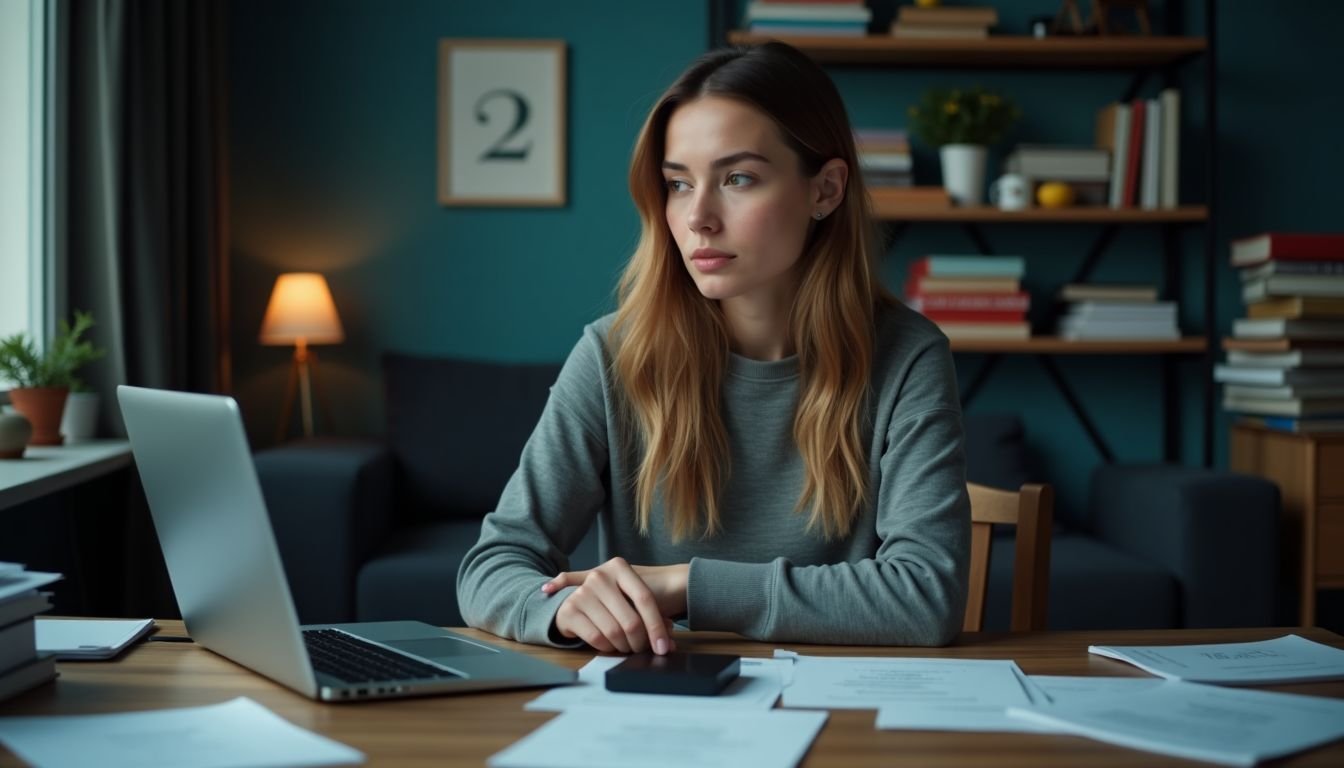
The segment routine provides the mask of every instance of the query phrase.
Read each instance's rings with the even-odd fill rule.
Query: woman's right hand
[[[634,653],[650,650],[660,655],[676,649],[672,636],[672,621],[662,615],[655,595],[643,578],[622,558],[616,557],[591,570],[561,573],[542,586],[543,592],[553,594],[564,587],[577,587],[562,604],[555,615],[555,627],[563,637],[580,639],[601,652]]]

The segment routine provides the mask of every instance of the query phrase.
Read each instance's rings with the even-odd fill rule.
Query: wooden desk
[[[540,692],[533,690],[345,704],[320,704],[301,697],[190,643],[146,642],[116,662],[60,664],[60,680],[0,704],[0,715],[99,713],[211,704],[245,694],[295,723],[363,751],[371,766],[480,766],[490,756],[548,721],[554,714],[523,711],[522,705]],[[1188,768],[1196,763],[1112,746],[1078,737],[1053,735],[875,730],[875,711],[834,711],[804,760],[803,766],[1178,766]],[[1158,644],[1232,642],[1269,639],[1291,632],[1344,649],[1344,638],[1322,629],[1256,629],[972,634],[948,648],[875,648],[787,645],[804,654],[1014,659],[1027,674],[1144,676],[1136,667],[1087,654],[1088,644]],[[678,635],[679,649],[767,657],[775,645],[749,642],[728,634],[695,633]],[[472,630],[463,631],[576,669],[593,654],[512,644]],[[1298,766],[1344,766],[1344,742],[1337,742],[1274,764]],[[1273,687],[1283,691],[1344,698],[1344,681]],[[182,634],[181,622],[161,622],[162,634]],[[0,748],[0,766],[21,765],[12,754]]]

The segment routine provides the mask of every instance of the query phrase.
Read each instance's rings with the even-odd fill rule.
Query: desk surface
[[[211,704],[245,694],[295,723],[363,751],[374,766],[480,766],[490,756],[549,720],[554,714],[523,711],[522,704],[539,694],[534,690],[343,704],[320,704],[301,697],[190,643],[146,642],[114,662],[60,663],[60,680],[0,704],[0,715],[101,713]],[[875,730],[875,711],[834,711],[802,763],[806,766],[1192,766],[1198,763],[1115,747],[1075,736]],[[969,634],[949,648],[877,648],[786,645],[804,654],[1014,659],[1027,674],[1145,676],[1128,664],[1086,654],[1088,644],[1174,644],[1265,640],[1291,632],[1344,649],[1344,638],[1322,629],[1251,629]],[[678,649],[767,657],[778,644],[761,644],[718,633],[678,634]],[[591,659],[591,652],[557,650],[512,644],[473,630],[463,632],[576,669]],[[1308,766],[1344,766],[1344,742],[1337,742],[1274,764]],[[1344,681],[1270,687],[1274,690],[1344,698]],[[160,635],[183,633],[181,622],[160,622]],[[0,766],[21,765],[12,754],[0,747]]]
[[[22,459],[12,460],[0,460],[0,510],[83,482],[129,465],[133,459],[129,442],[125,440],[94,440],[60,446],[28,446]]]

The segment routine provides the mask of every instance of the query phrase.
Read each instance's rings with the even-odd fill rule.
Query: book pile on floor
[[[1014,256],[930,255],[912,262],[909,268],[906,289],[906,303],[936,323],[949,339],[1027,339],[1030,335],[1030,325],[1026,319],[1031,297],[1020,288],[1025,266],[1024,258]]]
[[[904,130],[859,129],[854,132],[859,163],[867,188],[910,188],[913,184],[913,164],[909,140]]]
[[[1226,362],[1215,367],[1215,380],[1224,385],[1224,407],[1266,427],[1295,432],[1344,431],[1344,234],[1269,233],[1232,242],[1231,263],[1240,270],[1247,317],[1234,320],[1232,338],[1225,339]]]
[[[1020,144],[1004,159],[1004,172],[1023,175],[1030,185],[1033,201],[1039,184],[1050,182],[1065,182],[1074,192],[1074,205],[1108,205],[1111,174],[1111,153],[1105,149],[1059,145]]]
[[[1099,110],[1095,125],[1096,146],[1110,152],[1113,159],[1107,200],[1111,208],[1171,209],[1179,206],[1180,126],[1180,92],[1173,88],[1163,89],[1157,98],[1112,103]]]
[[[774,0],[756,0],[747,6],[745,20],[749,32],[763,35],[790,36],[860,37],[865,35],[872,16],[871,11],[862,0],[840,0],[832,2],[778,2]]]
[[[988,38],[990,29],[998,23],[997,10],[993,7],[948,6],[944,7],[919,7],[911,5],[901,5],[890,29],[891,35],[900,38],[973,39]]]
[[[1068,309],[1059,322],[1057,332],[1060,337],[1069,340],[1173,340],[1181,337],[1177,322],[1177,304],[1172,301],[1158,301],[1156,285],[1066,284],[1060,292],[1060,299],[1068,304]]]
[[[4,700],[56,677],[55,660],[51,657],[39,657],[36,642],[35,615],[51,608],[48,594],[37,589],[60,579],[61,574],[26,571],[21,564],[0,562],[0,700]]]

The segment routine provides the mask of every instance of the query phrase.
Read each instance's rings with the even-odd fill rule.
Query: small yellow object
[[[918,7],[925,8],[935,7],[940,6],[941,0],[916,0],[916,4]]]
[[[1051,208],[1059,208],[1071,206],[1075,199],[1074,191],[1069,185],[1061,182],[1048,182],[1043,184],[1038,188],[1036,197],[1038,202],[1042,207]]]

